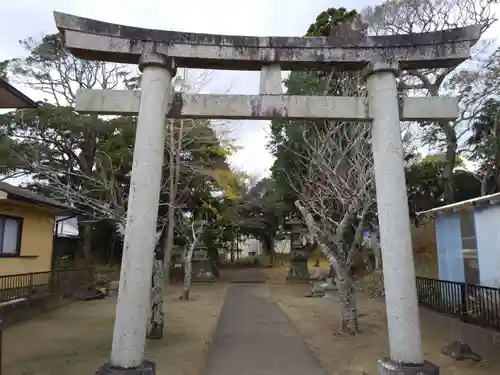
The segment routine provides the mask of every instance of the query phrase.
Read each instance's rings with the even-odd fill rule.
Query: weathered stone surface
[[[315,281],[312,283],[311,292],[313,296],[314,296],[318,294],[324,294],[325,290],[325,281]]]
[[[111,281],[108,283],[107,290],[107,295],[111,297],[117,296],[118,295],[119,285],[119,281]]]
[[[208,259],[202,259],[196,260],[192,260],[193,273],[193,277],[192,282],[211,282],[216,281],[212,271],[212,260]]]
[[[289,229],[290,233],[290,257],[291,255],[289,271],[287,278],[288,281],[310,281],[310,276],[308,266],[309,249],[304,242],[303,234],[306,229],[302,220],[298,219],[291,219],[285,223],[285,228]]]
[[[307,259],[303,260],[302,259],[298,259],[296,260],[291,260],[290,265],[289,272],[287,278],[287,280],[292,281],[309,281],[310,279],[307,262]]]
[[[215,281],[212,268],[212,260],[208,256],[205,245],[201,242],[198,242],[198,245],[195,250],[193,254],[192,265],[192,273],[193,271],[192,280],[194,282],[210,282]]]
[[[455,341],[442,349],[442,353],[458,361],[463,360],[469,359],[477,362],[481,362],[481,358],[477,353],[473,352],[470,346],[463,342]]]
[[[301,119],[337,119],[357,121],[372,121],[367,98],[319,96],[253,95],[177,94],[171,110],[166,115],[171,118],[268,119],[280,118]],[[80,90],[77,95],[76,102],[76,110],[82,113],[93,113],[119,115],[137,115],[140,103],[140,93],[126,90]],[[404,99],[401,120],[410,121],[420,121],[440,119],[447,120],[457,119],[458,111],[458,98],[438,97],[431,98],[416,97]]]
[[[323,297],[330,298],[338,297],[338,288],[334,282],[332,278],[329,278],[325,281],[315,281],[312,283],[311,292],[307,297],[315,297],[319,298]]]
[[[271,64],[267,66],[263,66],[260,75],[259,94],[264,95],[268,94],[273,95],[282,95],[282,88],[281,67],[277,64]]]
[[[135,368],[131,369],[113,368],[110,364],[106,364],[97,370],[96,375],[156,375],[156,364],[151,361],[144,361],[142,366]]]
[[[74,55],[85,59],[136,64],[143,53],[153,51],[174,58],[178,67],[209,69],[258,70],[272,62],[279,64],[283,70],[302,69],[312,68],[330,70],[333,65],[342,65],[343,69],[361,70],[370,61],[381,59],[399,61],[402,69],[431,68],[455,66],[469,57],[471,47],[480,37],[480,26],[473,26],[445,31],[409,35],[367,36],[360,40],[353,41],[348,38],[336,37],[267,37],[202,34],[149,29],[113,24],[62,13],[54,12],[57,27],[65,36],[66,45]]]
[[[398,363],[393,361],[389,358],[383,358],[378,361],[379,375],[439,375],[439,367],[427,361],[425,361],[421,366],[415,365],[409,365]]]

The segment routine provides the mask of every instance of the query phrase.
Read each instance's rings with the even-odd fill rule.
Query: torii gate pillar
[[[98,373],[109,375],[114,374],[149,375],[155,373],[155,366],[153,362],[143,360],[144,354],[146,333],[151,304],[151,286],[153,259],[148,250],[155,246],[158,205],[161,187],[162,169],[164,161],[165,129],[165,114],[171,98],[171,81],[176,72],[173,60],[154,53],[146,53],[141,56],[138,68],[142,71],[141,84],[141,98],[136,132],[126,225],[114,329],[110,363],[102,367]]]
[[[406,190],[404,159],[401,134],[397,84],[396,78],[400,72],[397,62],[384,61],[371,63],[366,70],[366,76],[370,109],[373,115],[372,140],[377,197],[378,217],[380,231],[383,265],[389,265],[390,272],[384,272],[384,288],[385,292],[390,352],[390,358],[379,359],[379,370],[381,374],[400,374],[402,364],[421,364],[420,373],[427,375],[439,375],[439,367],[423,360],[420,327],[418,302],[409,216],[408,200]]]

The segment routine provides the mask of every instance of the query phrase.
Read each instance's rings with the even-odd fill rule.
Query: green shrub
[[[97,274],[94,279],[94,286],[97,287],[104,287],[109,283],[109,279],[107,278],[103,275]]]

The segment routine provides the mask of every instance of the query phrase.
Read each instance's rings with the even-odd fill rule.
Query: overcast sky
[[[56,32],[52,12],[55,10],[104,21],[139,27],[172,30],[197,32],[265,36],[302,36],[319,13],[329,7],[354,6],[360,11],[364,6],[379,4],[381,0],[358,0],[350,2],[335,0],[255,0],[246,1],[226,0],[185,0],[179,1],[167,0],[23,0],[4,0],[0,25],[0,61],[23,55],[24,51],[17,42],[29,36],[38,37],[44,34]],[[233,164],[253,173],[266,174],[272,163],[272,158],[265,149],[268,131],[268,121],[240,121],[230,125],[237,144],[243,147],[232,159]],[[225,92],[230,88],[230,93],[258,94],[259,73],[243,72],[217,72],[212,77],[211,81],[204,91],[217,92]],[[36,100],[44,98],[39,93],[17,87]]]

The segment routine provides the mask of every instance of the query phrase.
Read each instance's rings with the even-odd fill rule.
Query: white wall
[[[250,252],[255,252],[255,255],[261,255],[262,253],[262,245],[260,241],[259,240],[252,237],[248,237],[245,241],[240,241],[239,244],[239,249],[243,250],[242,251],[241,254],[241,258],[248,257],[250,254]]]
[[[475,209],[474,213],[476,236],[479,271],[479,280],[481,285],[497,288],[500,287],[500,205],[493,205],[480,209]]]
[[[66,219],[63,217],[56,217],[56,222],[54,226],[54,232],[60,237],[79,237],[78,221],[76,217],[70,217]],[[57,233],[55,232],[57,228]]]

